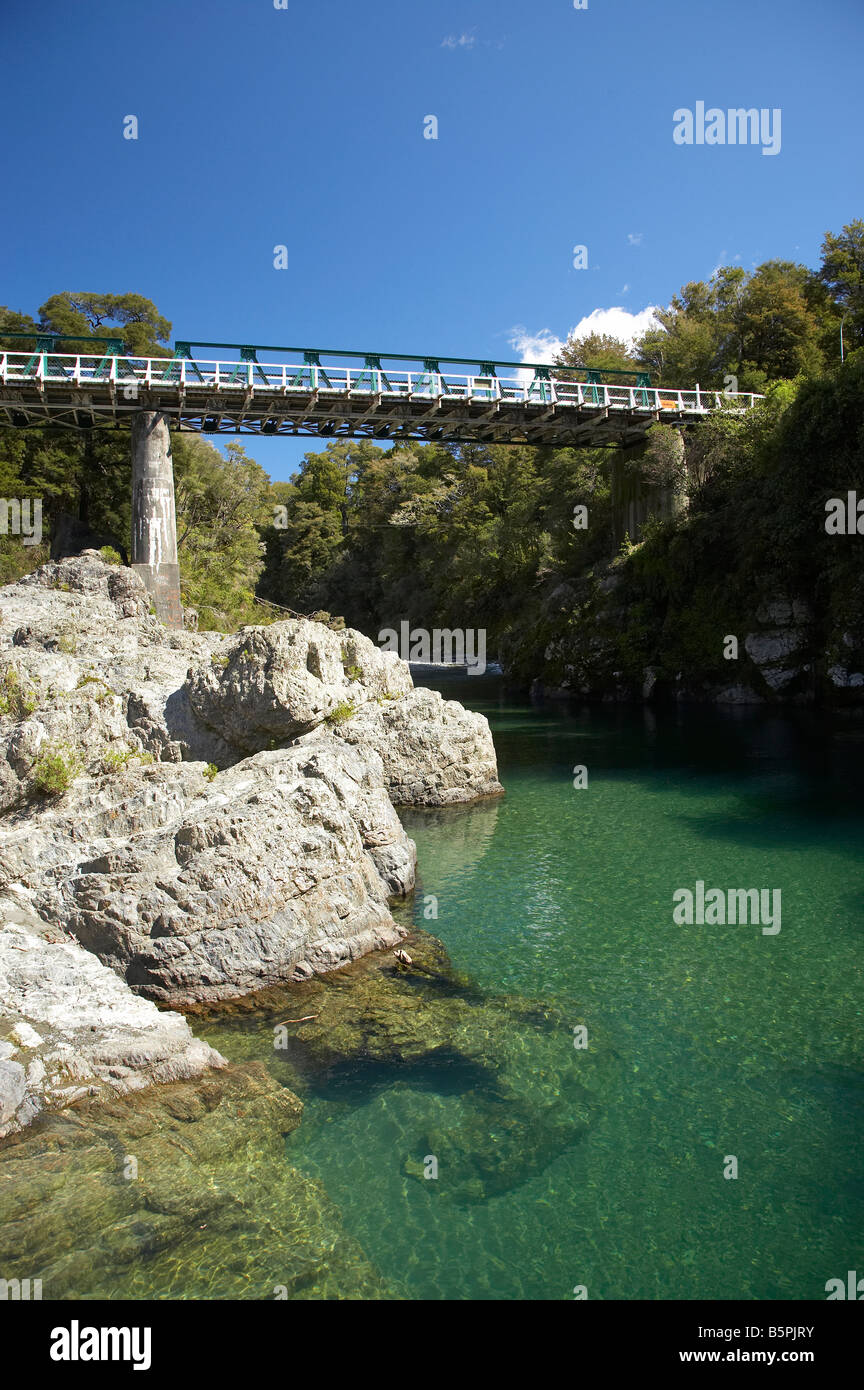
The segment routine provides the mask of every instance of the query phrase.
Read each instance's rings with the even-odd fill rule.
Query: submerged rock
[[[582,1020],[565,1016],[546,1002],[486,994],[453,970],[441,941],[417,931],[403,942],[409,965],[391,951],[368,957],[330,975],[284,991],[265,992],[200,1021],[201,1028],[255,1011],[261,1019],[259,1037],[283,1035],[272,1055],[286,1070],[292,1085],[319,1090],[333,1100],[343,1087],[353,1095],[364,1086],[374,1090],[401,1083],[430,1091],[430,1102],[402,1164],[406,1174],[423,1181],[424,1159],[434,1155],[438,1165],[438,1190],[445,1199],[466,1202],[487,1200],[527,1181],[585,1135],[618,1067],[611,1046],[591,1029],[586,1050],[575,1051],[573,1030]],[[456,1105],[436,1106],[435,1096],[457,1097]]]
[[[299,1124],[303,1107],[297,1097],[274,1081],[260,1064],[253,1063],[128,1097],[83,1103],[61,1114],[48,1115],[0,1147],[0,1219],[3,1278],[41,1279],[43,1299],[117,1298],[315,1300],[399,1298],[398,1291],[385,1285],[356,1242],[343,1230],[341,1218],[320,1184],[298,1172],[284,1157],[284,1137]]]

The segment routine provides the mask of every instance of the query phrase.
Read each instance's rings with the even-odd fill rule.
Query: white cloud
[[[537,334],[531,334],[520,324],[512,329],[509,340],[511,345],[520,355],[523,362],[531,363],[540,362],[550,362],[564,345],[564,340],[558,338],[547,329],[540,330]]]
[[[459,36],[451,35],[446,37],[440,46],[454,50],[458,48],[471,48],[475,46],[476,42],[476,36],[472,33],[464,33]]]
[[[637,233],[627,233],[627,239],[629,244],[635,246],[641,245],[644,235],[641,231]]]
[[[634,314],[620,306],[605,309],[599,308],[581,319],[567,334],[567,338],[580,338],[590,334],[607,335],[623,341],[629,345],[649,329],[660,326],[656,316],[656,306],[649,305]],[[564,345],[566,339],[559,338],[547,328],[531,333],[522,325],[513,328],[510,337],[511,345],[525,363],[551,362]]]

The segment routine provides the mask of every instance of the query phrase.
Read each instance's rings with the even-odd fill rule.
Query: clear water
[[[507,797],[458,812],[403,814],[418,847],[420,874],[415,920],[444,939],[455,965],[488,989],[549,998],[611,1034],[621,1069],[589,1134],[528,1181],[488,1202],[461,1208],[446,1201],[446,1174],[422,1183],[406,1177],[402,1168],[431,1107],[457,1104],[401,1081],[347,1105],[341,1097],[309,1096],[302,1126],[288,1141],[292,1162],[320,1179],[373,1263],[409,1297],[428,1299],[561,1299],[583,1284],[592,1299],[825,1298],[825,1280],[864,1266],[864,1184],[856,1151],[861,1129],[861,947],[864,922],[864,819],[861,802],[864,732],[852,726],[828,733],[813,717],[773,718],[757,712],[592,708],[570,714],[507,703],[494,680],[439,687],[487,715],[492,725]],[[780,888],[783,929],[769,937],[756,926],[676,926],[672,919],[672,893],[701,879],[710,887]],[[438,922],[422,917],[427,893],[438,898]],[[572,786],[576,763],[588,766],[588,789]],[[724,1179],[725,1159],[737,1157],[739,1178]],[[530,1044],[525,1055],[525,1090],[532,1084]]]
[[[418,847],[420,883],[409,914],[444,941],[455,965],[489,995],[540,998],[616,1053],[588,1131],[562,1143],[542,1127],[539,1097],[553,1095],[575,1058],[567,1023],[552,1038],[508,1007],[482,1016],[506,1053],[516,1091],[538,1117],[533,1158],[496,1197],[455,1201],[446,1163],[435,1181],[421,1178],[427,1130],[462,1135],[477,1077],[442,1066],[378,1068],[366,1082],[307,1090],[302,1124],[285,1139],[274,1112],[221,1106],[198,1137],[182,1108],[171,1132],[144,1140],[134,1109],[113,1138],[98,1114],[89,1130],[72,1116],[54,1123],[61,1147],[43,1146],[38,1128],[0,1156],[0,1216],[8,1192],[0,1274],[47,1277],[52,1297],[269,1298],[289,1269],[301,1297],[399,1297],[411,1299],[569,1299],[580,1284],[592,1299],[824,1299],[826,1280],[864,1269],[864,1184],[860,1170],[862,1014],[860,968],[864,903],[864,727],[801,714],[780,718],[753,711],[534,708],[506,701],[495,678],[438,685],[491,719],[506,796],[465,808],[403,814]],[[781,889],[782,930],[768,937],[757,926],[677,926],[672,919],[672,892],[702,880],[710,887]],[[261,1059],[271,1075],[292,1084],[273,1049],[272,1014],[239,1012],[194,1019],[194,1028],[234,1061]],[[146,1191],[121,1180],[119,1165],[128,1152],[141,1153]],[[576,764],[588,767],[587,789],[572,786]],[[728,1155],[738,1159],[738,1179],[723,1178]],[[423,915],[431,894],[438,901],[437,921]],[[477,1129],[476,1144],[496,1143]]]

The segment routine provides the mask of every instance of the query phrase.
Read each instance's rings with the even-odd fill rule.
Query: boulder
[[[269,626],[244,628],[205,668],[191,672],[186,686],[191,706],[198,719],[239,750],[255,752],[295,738],[316,728],[335,714],[364,705],[367,701],[400,697],[413,688],[409,667],[394,653],[381,651],[368,638],[350,629],[337,633],[315,621],[301,619],[280,621]]]
[[[333,728],[336,739],[377,752],[383,763],[385,781],[392,801],[398,805],[429,806],[453,805],[504,791],[498,779],[496,755],[487,720],[454,701],[445,701],[438,691],[419,688],[397,701],[365,704],[354,716]]]
[[[328,970],[371,950],[397,942],[405,932],[393,922],[387,900],[413,887],[416,850],[401,826],[385,790],[380,759],[331,740],[255,755],[208,781],[201,766],[183,765],[185,796],[167,794],[178,785],[169,779],[147,828],[129,836],[130,819],[140,801],[140,774],[131,778],[132,809],[121,808],[119,836],[94,834],[103,827],[91,798],[41,829],[43,834],[67,847],[70,816],[87,828],[73,858],[50,845],[39,861],[53,867],[48,875],[35,863],[26,874],[22,850],[15,864],[43,919],[63,922],[78,940],[150,997],[173,1003],[229,998],[274,983]]]
[[[61,1108],[86,1096],[135,1091],[156,1083],[190,1078],[226,1064],[219,1053],[195,1037],[180,1014],[159,1011],[154,1004],[136,995],[121,978],[65,934],[50,931],[15,895],[0,900],[0,1038],[4,1044],[0,1062],[0,1138],[21,1129],[43,1111]]]

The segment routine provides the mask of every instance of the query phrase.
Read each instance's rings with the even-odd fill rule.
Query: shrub
[[[354,704],[349,701],[343,701],[338,703],[327,717],[325,722],[329,725],[337,726],[350,720],[356,712]]]
[[[118,772],[127,766],[130,760],[135,754],[134,750],[126,747],[118,750],[106,749],[101,756],[102,769],[107,774]]]
[[[7,714],[16,721],[20,721],[28,717],[38,706],[38,695],[34,689],[25,687],[22,683],[20,673],[16,667],[9,665],[0,681],[0,714]]]
[[[81,759],[75,751],[67,745],[60,745],[52,749],[47,749],[35,763],[33,769],[33,780],[37,789],[45,795],[62,796],[82,769]]]

